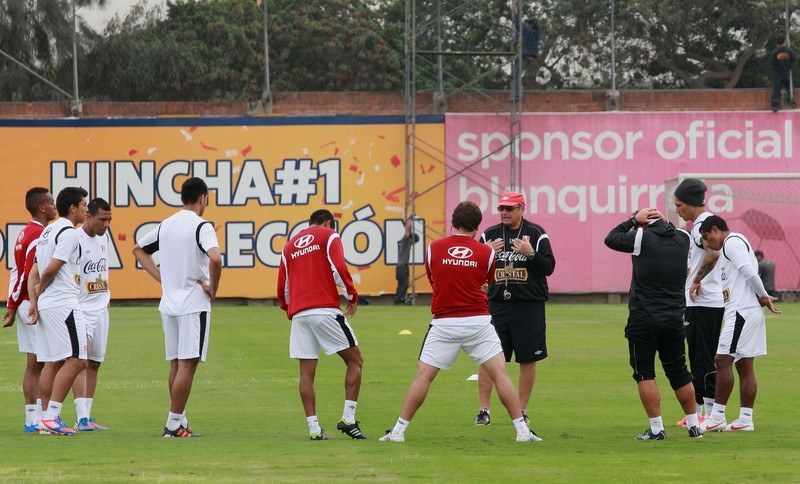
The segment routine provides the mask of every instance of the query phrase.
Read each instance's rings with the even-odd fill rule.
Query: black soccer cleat
[[[634,436],[636,440],[640,440],[644,441],[651,440],[665,440],[666,436],[663,430],[657,433],[653,433],[651,429],[648,429],[642,434]]]
[[[688,434],[690,438],[701,438],[703,437],[703,433],[700,428],[699,426],[694,426],[688,429]]]
[[[359,420],[352,424],[348,424],[345,420],[341,420],[337,425],[338,430],[354,439],[367,439],[367,436],[362,433],[359,427]]]

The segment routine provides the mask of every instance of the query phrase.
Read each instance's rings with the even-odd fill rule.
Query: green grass
[[[624,305],[553,305],[548,305],[548,342],[550,357],[541,363],[530,413],[534,428],[545,441],[537,444],[515,444],[513,427],[495,395],[493,399],[493,425],[481,429],[471,426],[477,409],[476,381],[465,381],[477,368],[462,354],[452,369],[438,374],[425,403],[411,423],[405,444],[379,443],[376,439],[395,422],[406,390],[416,370],[418,349],[430,319],[428,308],[365,306],[351,319],[366,360],[357,416],[369,441],[354,441],[334,430],[343,408],[343,365],[337,356],[321,358],[317,376],[318,415],[331,440],[310,443],[297,389],[297,362],[288,358],[289,322],[278,308],[221,306],[214,308],[208,362],[199,368],[187,411],[193,428],[205,434],[202,439],[160,439],[168,408],[166,385],[168,366],[163,359],[163,339],[156,307],[114,307],[107,360],[102,368],[93,414],[112,431],[81,434],[73,438],[23,434],[23,404],[20,386],[24,358],[17,352],[14,330],[0,330],[0,438],[2,442],[0,481],[112,481],[129,480],[208,481],[257,480],[280,481],[420,481],[433,482],[486,481],[650,481],[785,482],[798,480],[800,420],[795,416],[800,389],[797,349],[800,345],[800,304],[781,304],[784,315],[768,315],[769,355],[756,359],[759,393],[755,411],[756,432],[708,435],[703,439],[688,439],[684,430],[673,425],[683,415],[663,376],[658,378],[668,439],[662,442],[637,442],[632,437],[648,426],[632,379],[623,332],[627,311]],[[729,404],[728,420],[738,416],[738,385]],[[70,396],[64,410],[65,421],[75,421]],[[397,335],[403,328],[413,331],[411,336]],[[512,378],[516,378],[516,365],[509,365]]]

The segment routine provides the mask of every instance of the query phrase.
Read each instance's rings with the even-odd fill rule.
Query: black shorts
[[[625,335],[629,343],[629,356],[634,380],[639,381],[655,379],[655,356],[657,351],[660,360],[674,390],[693,381],[686,365],[686,356],[684,330],[682,321],[642,321],[629,318],[625,330]]]
[[[529,363],[538,361],[547,357],[546,334],[545,301],[522,301],[510,302],[489,300],[489,309],[492,316],[492,321],[501,343],[506,362],[510,362],[513,353],[517,363]]]

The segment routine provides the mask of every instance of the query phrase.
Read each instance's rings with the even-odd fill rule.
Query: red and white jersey
[[[36,260],[40,275],[44,272],[54,258],[64,262],[51,282],[38,297],[38,306],[40,310],[66,306],[77,308],[80,289],[80,273],[79,269],[80,255],[79,235],[71,221],[65,217],[61,217],[46,227],[38,239],[36,253]]]
[[[277,286],[277,290],[280,307],[286,311],[289,319],[299,312],[329,312],[333,310],[341,314],[339,294],[337,288],[341,288],[343,295],[347,301],[356,301],[358,296],[346,264],[341,240],[338,233],[330,228],[318,225],[307,228],[291,238],[282,251]]]
[[[109,232],[101,236],[90,236],[82,228],[78,230],[81,249],[81,291],[79,301],[82,311],[97,311],[108,307],[110,296],[108,284],[109,276],[108,266]]]
[[[488,315],[488,297],[481,287],[486,283],[491,284],[494,279],[493,272],[495,253],[492,248],[470,237],[461,235],[454,235],[432,242],[428,247],[425,269],[433,291],[431,311],[435,319]]]
[[[28,275],[35,259],[36,251],[36,242],[45,227],[37,221],[30,221],[19,234],[13,249],[14,261],[14,265],[10,272],[9,291],[7,305],[8,309],[16,310],[21,302],[29,299],[27,287]]]

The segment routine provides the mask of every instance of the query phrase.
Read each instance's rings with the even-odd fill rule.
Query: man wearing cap
[[[489,308],[492,320],[501,342],[506,362],[510,362],[513,353],[520,366],[518,390],[524,419],[528,423],[527,408],[536,378],[536,362],[547,357],[546,336],[545,303],[549,298],[547,279],[554,271],[555,261],[548,236],[542,227],[523,218],[526,206],[524,195],[518,192],[504,192],[500,198],[497,209],[501,218],[501,223],[491,227],[484,232],[480,239],[497,251],[494,281],[488,290]],[[485,370],[479,368],[479,391],[480,409],[474,425],[488,425],[490,421],[489,404],[492,387],[492,382]]]
[[[702,222],[713,215],[705,209],[706,186],[700,179],[688,178],[681,182],[675,190],[673,199],[677,213],[684,221],[692,223],[690,248],[688,259],[688,275],[685,286],[686,292],[685,328],[690,366],[694,385],[698,417],[702,417],[704,404],[707,417],[713,409],[716,383],[716,371],[714,361],[723,320],[724,306],[719,270],[715,266],[719,255],[718,251],[710,249],[701,236],[699,229]],[[691,296],[692,285],[698,284],[697,295]],[[685,418],[677,424],[685,427]],[[706,277],[698,277],[707,272]]]

